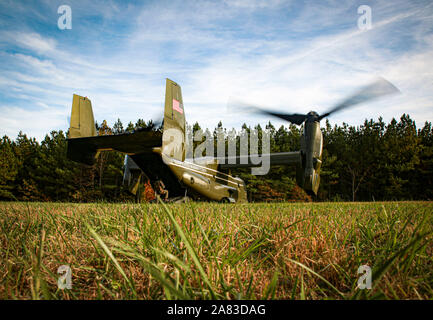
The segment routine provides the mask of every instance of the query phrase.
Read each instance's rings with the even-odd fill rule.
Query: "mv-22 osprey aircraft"
[[[167,78],[162,132],[150,130],[136,130],[135,132],[112,135],[97,136],[91,102],[88,98],[73,94],[73,99],[68,141],[67,157],[74,161],[90,165],[94,164],[100,151],[115,150],[126,154],[124,179],[130,184],[130,190],[136,194],[143,173],[153,183],[162,183],[165,192],[173,199],[180,199],[187,195],[193,198],[206,198],[213,201],[230,202],[244,202],[248,200],[245,185],[242,179],[232,176],[230,170],[234,168],[256,167],[262,165],[251,160],[255,155],[239,155],[234,157],[186,159],[186,130],[185,113],[180,85]],[[397,91],[395,87],[384,79],[380,79],[342,102],[321,116],[312,111],[307,114],[285,114],[266,110],[251,106],[248,110],[284,119],[298,125],[305,124],[301,140],[301,151],[263,154],[260,157],[269,157],[269,165],[296,165],[296,178],[298,185],[311,194],[317,194],[319,186],[323,139],[320,127],[320,120],[341,109],[387,94]]]

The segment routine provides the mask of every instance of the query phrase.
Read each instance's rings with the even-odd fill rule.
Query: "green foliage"
[[[324,137],[323,170],[319,197],[323,199],[368,200],[396,200],[431,199],[433,195],[432,190],[432,166],[428,164],[431,159],[431,147],[428,143],[432,138],[431,125],[427,122],[425,128],[417,132],[415,123],[409,116],[404,114],[398,123],[394,118],[387,126],[381,118],[376,122],[371,120],[356,128],[345,124],[341,127],[330,128],[329,122],[323,130]]]
[[[13,199],[14,197],[13,193],[11,192],[18,172],[19,163],[17,158],[14,152],[14,146],[8,137],[4,136],[0,141],[0,199]]]
[[[409,115],[404,114],[399,121],[394,119],[387,125],[380,117],[377,121],[367,120],[360,126],[356,127],[345,124],[332,127],[327,120],[323,127],[324,147],[322,158],[321,183],[316,200],[329,200],[333,201],[350,200],[364,201],[387,200],[428,200],[433,198],[433,132],[431,123],[427,122],[419,130]],[[122,187],[124,154],[116,152],[101,152],[95,165],[90,167],[70,161],[66,156],[67,145],[66,134],[61,131],[53,131],[40,143],[21,132],[14,142],[6,136],[0,140],[0,199],[5,200],[56,201],[75,201],[86,202],[102,200],[109,201],[117,201],[132,200]],[[231,173],[245,180],[250,201],[311,201],[310,197],[295,184],[295,168],[288,166],[272,167],[266,176],[252,176],[249,169],[235,169]],[[270,152],[282,152],[300,150],[299,141],[303,128],[294,125],[282,126],[277,129],[269,122],[266,126],[271,138],[270,145]],[[134,125],[131,121],[125,129],[119,118],[111,128],[105,120],[97,126],[99,135],[119,134],[136,130],[158,130],[153,122],[140,119]],[[215,137],[218,130],[224,134],[226,151],[230,144],[236,147],[236,153],[240,154],[240,133],[233,129],[227,130],[220,121],[212,134],[207,128],[206,135]],[[202,129],[197,122],[192,127],[192,133]],[[241,128],[247,132],[251,132],[251,128],[245,124]],[[259,125],[255,127],[262,136],[262,129]],[[195,149],[202,141],[194,141]]]
[[[1,165],[0,172],[0,199],[6,200],[13,199],[32,201],[78,201],[82,202],[102,200],[116,201],[127,200],[131,197],[122,189],[123,169],[123,154],[116,152],[102,152],[94,166],[86,166],[69,160],[66,155],[67,147],[66,133],[60,131],[53,131],[40,143],[20,132],[15,142],[5,136],[0,142],[0,161]],[[112,130],[104,120],[98,127],[99,135],[112,134]],[[124,129],[119,119],[115,126],[115,132],[120,133]]]

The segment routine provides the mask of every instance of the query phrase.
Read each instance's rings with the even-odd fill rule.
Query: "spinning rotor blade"
[[[312,116],[315,121],[320,120],[334,113],[367,101],[373,100],[386,95],[401,92],[395,86],[388,81],[380,77],[379,79],[363,88],[351,96],[350,96],[323,114],[319,116],[314,112]],[[240,102],[234,102],[235,107],[239,108],[240,106],[244,111],[270,115],[285,120],[297,125],[301,125],[311,114],[302,114],[294,113],[290,114],[273,111],[269,111],[255,106]]]
[[[326,112],[319,117],[319,121],[324,118],[334,113],[349,107],[371,100],[373,100],[382,96],[386,95],[401,92],[395,86],[388,81],[382,78],[380,78],[371,84],[366,86],[351,96],[341,102],[337,105]]]
[[[263,109],[259,109],[256,112],[264,114],[269,115],[283,119],[288,121],[294,124],[299,125],[300,125],[306,120],[307,116],[308,115],[302,114],[296,114],[298,113],[290,114],[285,114],[272,111],[262,110]]]

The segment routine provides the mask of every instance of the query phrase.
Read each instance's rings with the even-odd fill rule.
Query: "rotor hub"
[[[306,121],[308,122],[319,121],[319,115],[318,113],[314,111],[311,111],[307,113],[306,117]]]

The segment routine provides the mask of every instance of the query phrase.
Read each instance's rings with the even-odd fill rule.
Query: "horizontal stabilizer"
[[[79,162],[91,165],[95,162],[95,156],[98,151],[102,151],[113,150],[129,154],[138,154],[152,152],[153,147],[160,147],[162,143],[162,133],[155,131],[138,131],[133,133],[128,133],[116,135],[110,135],[90,137],[70,139],[68,139],[68,148],[67,155],[69,159]]]

